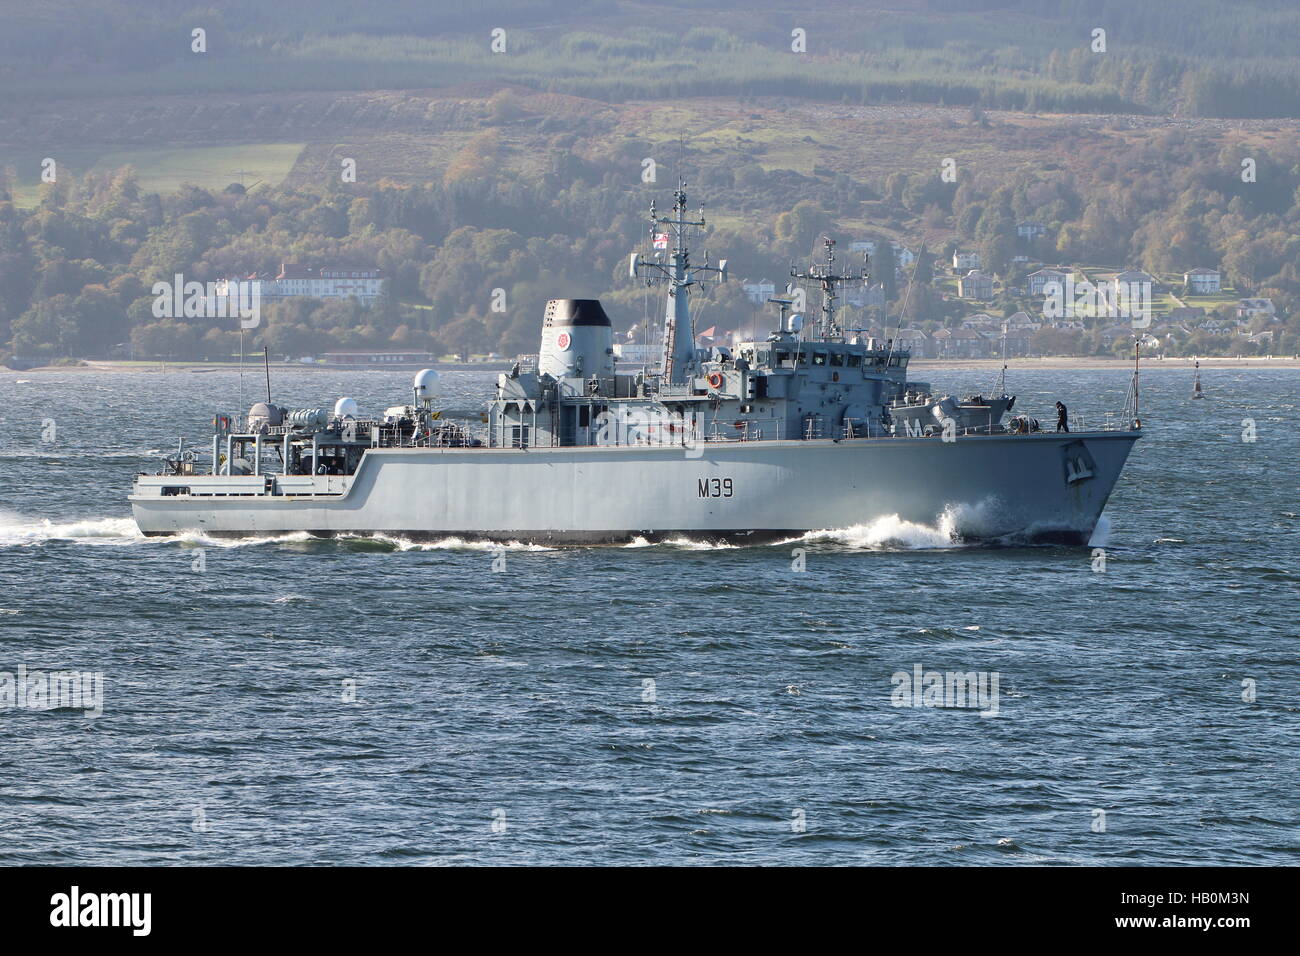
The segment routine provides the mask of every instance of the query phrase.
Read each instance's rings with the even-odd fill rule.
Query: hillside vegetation
[[[348,0],[299,0],[274,4],[233,0],[209,9],[175,0],[36,0],[6,14],[0,49],[5,89],[23,101],[132,95],[436,88],[486,80],[610,101],[706,96],[792,96],[838,103],[912,102],[1066,112],[1131,112],[1230,117],[1300,117],[1300,79],[1294,55],[1300,12],[1290,0],[1167,0],[1149,4],[1118,0],[896,0],[887,6],[830,0],[805,11],[768,0],[659,3],[534,0],[493,0],[457,7],[412,0],[359,5]],[[205,30],[205,53],[192,52],[194,28]],[[793,53],[794,30],[804,30],[806,53]],[[494,52],[490,42],[494,31],[503,31],[504,52]],[[1105,52],[1094,51],[1096,29],[1105,30]]]

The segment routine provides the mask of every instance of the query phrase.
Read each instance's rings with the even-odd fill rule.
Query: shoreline
[[[0,374],[108,372],[189,372],[194,374],[239,369],[238,362],[125,362],[89,359],[85,364],[42,366],[21,370],[0,366]],[[1142,370],[1157,370],[1161,368],[1190,369],[1198,362],[1205,368],[1223,368],[1300,369],[1300,357],[1203,357],[1194,358],[1172,357],[1149,357],[1142,360]],[[1011,358],[1006,361],[1009,370],[1045,370],[1072,371],[1132,368],[1132,360],[1095,357],[1044,356],[1029,358]],[[999,369],[1004,360],[993,358],[942,359],[917,358],[909,364],[909,369]],[[332,366],[322,364],[278,363],[271,367],[277,370],[291,369],[330,372],[383,371],[409,371],[416,368],[380,368]],[[510,367],[499,362],[469,363],[435,363],[430,366],[440,371],[469,371],[500,372]],[[245,364],[245,370],[260,370],[260,363]]]

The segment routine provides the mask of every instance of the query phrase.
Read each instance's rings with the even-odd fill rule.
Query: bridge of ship
[[[544,447],[858,437],[883,437],[889,433],[880,419],[885,405],[905,388],[909,352],[851,342],[806,342],[792,336],[771,341],[742,343],[735,351],[715,348],[686,383],[669,384],[644,373],[555,379],[528,368],[498,377],[498,398],[489,404],[488,443],[495,447]]]

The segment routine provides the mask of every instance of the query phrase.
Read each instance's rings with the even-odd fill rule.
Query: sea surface
[[[1149,365],[1143,372],[1144,439],[1137,445],[1090,548],[965,546],[947,526],[885,520],[764,547],[672,545],[561,549],[367,539],[143,539],[125,501],[135,473],[154,470],[180,434],[203,446],[215,412],[238,412],[241,386],[236,371],[0,372],[0,864],[1297,864],[1300,610],[1300,371],[1206,369],[1204,401],[1191,401],[1191,371]],[[1050,422],[1056,398],[1091,423],[1123,407],[1127,370],[1050,371],[1012,368],[1017,407]],[[277,402],[321,407],[349,394],[368,412],[407,401],[410,373],[271,369]],[[4,705],[5,675],[72,670],[101,675],[102,714],[32,706]],[[916,670],[983,674],[986,706],[906,706],[895,690]],[[442,376],[447,414],[475,424],[495,376],[466,371]],[[993,388],[991,373],[960,369],[919,373],[952,392]],[[243,405],[265,394],[260,369],[248,370]]]

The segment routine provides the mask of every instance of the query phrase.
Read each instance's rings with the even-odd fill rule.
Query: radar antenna
[[[628,272],[633,279],[643,279],[649,285],[660,282],[668,284],[668,300],[664,323],[662,373],[664,382],[679,383],[686,381],[687,370],[695,364],[695,337],[689,305],[689,287],[706,277],[719,282],[727,280],[727,259],[720,260],[716,266],[711,265],[706,250],[703,265],[691,265],[688,242],[707,227],[702,205],[696,220],[687,218],[686,182],[679,179],[671,215],[660,216],[653,200],[650,209],[651,256],[632,252]],[[662,260],[663,252],[671,254],[669,263]]]
[[[824,236],[825,263],[811,262],[806,272],[799,272],[792,267],[790,275],[796,280],[819,285],[822,291],[822,308],[817,331],[818,338],[823,341],[843,341],[843,332],[836,321],[837,301],[836,288],[840,283],[851,282],[856,283],[865,281],[868,276],[866,269],[867,256],[863,255],[863,268],[856,272],[836,273],[835,268],[835,241]]]

